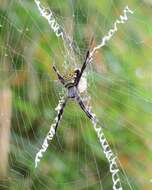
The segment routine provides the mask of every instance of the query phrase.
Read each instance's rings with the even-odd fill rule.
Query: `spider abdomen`
[[[71,98],[75,98],[77,94],[77,89],[74,85],[73,87],[69,87],[68,89],[68,93],[67,91],[68,94],[68,97]]]

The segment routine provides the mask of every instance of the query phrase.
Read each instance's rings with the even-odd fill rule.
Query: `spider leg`
[[[64,110],[65,107],[68,100],[67,96],[64,100],[63,97],[59,102],[58,106],[56,107],[57,115],[55,119],[54,125],[55,131],[56,134],[57,129],[59,126],[59,124],[61,120]]]
[[[89,51],[88,49],[85,60],[80,71],[80,73],[77,78],[76,85],[78,85],[84,71],[87,65],[89,60],[88,60],[90,52]]]
[[[90,49],[89,49],[86,54],[84,62],[81,68],[80,74],[78,76],[76,85],[78,85],[79,82],[86,67],[88,63],[90,63],[91,60],[90,55]],[[94,38],[92,37],[90,45],[92,45],[93,41]]]
[[[65,84],[64,78],[63,77],[59,72],[55,66],[56,65],[53,65],[53,69],[57,75],[59,80],[62,84]]]
[[[94,113],[86,107],[81,98],[78,94],[76,97],[77,104],[78,103],[82,110],[83,110],[90,120],[97,124],[98,123],[103,127],[105,127],[103,123],[101,123],[103,124],[99,123],[99,121]]]
[[[77,103],[79,104],[81,108],[86,114],[89,118],[89,119],[93,120],[96,119],[94,114],[90,111],[89,112],[89,108],[88,110],[87,108],[83,102],[80,96],[78,95],[77,94],[76,99]]]

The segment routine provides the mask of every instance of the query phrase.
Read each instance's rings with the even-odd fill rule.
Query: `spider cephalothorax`
[[[64,80],[64,84],[65,88],[69,88],[75,86],[76,86],[78,77],[79,77],[80,71],[80,69],[75,69],[75,70],[64,76],[63,75]]]

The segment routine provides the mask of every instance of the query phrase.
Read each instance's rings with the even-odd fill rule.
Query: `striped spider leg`
[[[77,102],[81,108],[85,113],[90,120],[91,118],[91,120],[96,122],[97,124],[98,121],[94,113],[92,113],[91,109],[90,109],[87,107],[85,105],[81,97],[79,96],[81,95],[77,95],[75,99],[76,99]]]
[[[67,103],[68,99],[68,97],[64,98],[62,98],[59,102],[59,103],[55,110],[57,111],[57,115],[55,119],[55,124],[54,129],[55,127],[55,134],[56,132],[58,127],[61,119],[62,119],[62,114],[63,116],[64,109]]]
[[[76,95],[76,98],[75,99],[83,111],[92,122],[92,123],[97,124],[98,123],[101,127],[105,128],[105,127],[104,123],[100,121],[100,123],[98,119],[99,118],[97,118],[95,113],[92,112],[91,107],[86,106],[84,102],[83,101],[83,100],[80,95]]]
[[[57,75],[60,82],[64,85],[65,82],[63,77],[59,72],[55,66],[54,64],[53,67],[53,68]]]
[[[80,71],[79,75],[77,79],[77,87],[83,74],[85,70],[87,65],[91,62],[92,58],[90,55],[90,48],[89,48],[86,54],[85,59]],[[90,43],[90,47],[92,45],[94,37],[93,39],[93,36]]]

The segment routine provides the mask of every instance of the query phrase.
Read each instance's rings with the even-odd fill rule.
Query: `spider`
[[[87,116],[92,122],[95,126],[98,123],[100,126],[105,127],[103,123],[101,124],[94,113],[93,113],[89,107],[85,106],[84,100],[81,98],[80,93],[84,91],[85,91],[86,85],[84,80],[83,82],[83,78],[82,76],[85,70],[87,65],[92,61],[92,55],[90,52],[90,50],[88,50],[85,57],[84,62],[81,68],[82,69],[75,69],[73,72],[66,76],[62,76],[58,70],[57,69],[55,65],[53,65],[53,69],[57,75],[58,79],[65,88],[66,89],[66,93],[65,96],[60,99],[59,103],[56,109],[57,113],[57,115],[54,120],[54,122],[51,126],[49,131],[43,143],[41,148],[36,155],[35,160],[35,167],[37,167],[38,163],[43,156],[43,154],[47,149],[49,145],[49,141],[52,140],[54,135],[57,137],[56,133],[64,111],[64,109],[67,104],[67,103],[69,100],[73,100],[77,102],[80,107],[85,113]]]
[[[59,125],[59,123],[63,114],[65,106],[66,106],[67,102],[69,99],[74,100],[78,103],[82,110],[84,111],[88,118],[96,123],[98,123],[99,122],[95,115],[95,114],[92,113],[91,110],[86,107],[80,95],[80,84],[82,77],[83,74],[86,68],[87,64],[91,62],[92,58],[90,54],[90,50],[88,50],[86,54],[84,62],[81,68],[82,69],[76,69],[71,73],[67,76],[62,76],[59,72],[55,66],[54,64],[53,67],[53,68],[55,72],[56,73],[58,78],[61,83],[66,89],[66,95],[64,99],[58,112],[55,128],[55,134]]]

